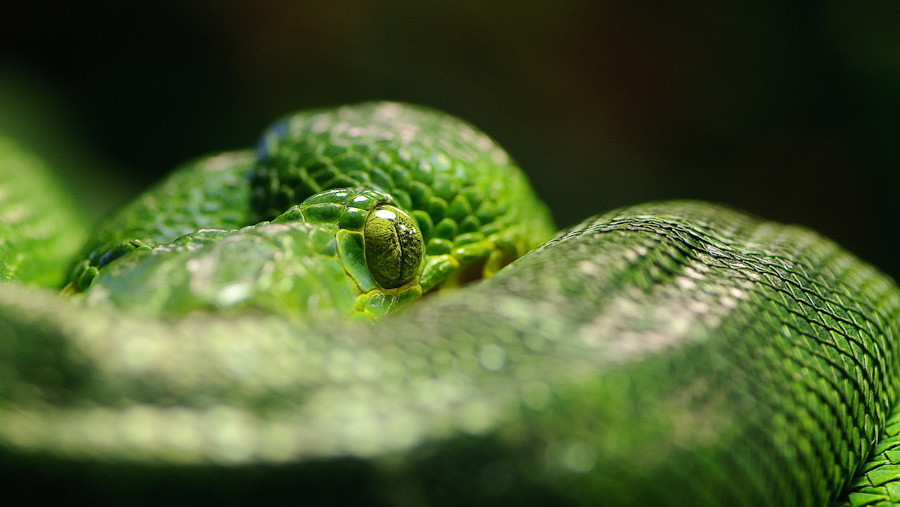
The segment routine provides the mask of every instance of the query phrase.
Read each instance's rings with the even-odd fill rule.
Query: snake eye
[[[383,288],[396,288],[409,281],[417,271],[424,254],[424,240],[417,224],[410,215],[394,206],[381,204],[377,206],[369,212],[365,222],[364,231],[366,264],[375,279]]]

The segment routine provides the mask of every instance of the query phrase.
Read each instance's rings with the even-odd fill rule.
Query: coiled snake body
[[[891,415],[900,387],[898,356],[900,293],[893,281],[810,230],[767,222],[720,206],[690,201],[647,204],[601,214],[554,236],[548,214],[507,155],[474,127],[435,111],[400,104],[380,103],[296,114],[268,129],[255,152],[229,153],[189,163],[95,229],[84,248],[78,216],[54,193],[42,201],[33,190],[53,183],[11,179],[37,163],[0,144],[0,207],[6,227],[0,251],[0,407],[0,465],[13,486],[98,501],[210,500],[231,503],[269,499],[323,505],[352,501],[366,505],[831,505],[879,505],[900,502],[900,476],[893,467],[900,418]],[[63,296],[36,286],[64,286]]]

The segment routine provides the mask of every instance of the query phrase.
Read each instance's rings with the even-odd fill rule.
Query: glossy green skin
[[[316,194],[332,189],[372,189],[384,193],[383,202],[408,211],[422,235],[426,250],[420,264],[410,261],[421,253],[401,257],[403,277],[398,283],[388,282],[375,270],[380,287],[362,281],[366,267],[383,260],[384,255],[361,257],[375,242],[347,232],[364,224],[338,224],[343,232],[333,231],[346,268],[357,281],[359,301],[351,307],[333,308],[343,314],[366,313],[375,317],[410,300],[413,295],[404,295],[414,284],[421,293],[487,277],[552,235],[554,228],[545,207],[536,199],[526,179],[503,150],[482,133],[455,118],[426,109],[390,103],[372,103],[338,109],[298,113],[275,124],[262,137],[254,159],[245,152],[225,154],[186,165],[101,225],[84,250],[86,259],[75,266],[69,292],[85,291],[108,262],[135,251],[152,249],[202,228],[235,229],[268,220],[283,220],[288,208],[308,202],[308,206],[326,206]],[[161,278],[150,291],[158,293],[172,292]],[[100,276],[96,283],[106,285],[106,279],[121,279],[121,275]],[[172,271],[185,261],[171,258]],[[147,272],[164,272],[157,264]],[[102,301],[115,301],[121,298],[103,296]],[[347,259],[347,251],[354,251],[356,259]],[[125,294],[121,299],[135,300],[137,296]],[[259,256],[257,270],[267,261]],[[273,284],[263,281],[263,293]],[[169,306],[176,310],[181,303],[173,302]],[[247,257],[233,262],[247,263]],[[223,215],[221,224],[214,218]],[[290,220],[308,220],[300,216]]]
[[[892,281],[827,240],[805,229],[765,222],[716,205],[674,201],[613,211],[563,232],[487,280],[454,290],[444,290],[475,271],[488,274],[513,245],[535,241],[504,227],[446,251],[439,240],[456,241],[461,236],[422,227],[427,254],[478,267],[462,276],[434,270],[442,290],[374,323],[337,316],[345,306],[321,301],[366,297],[358,277],[337,252],[339,238],[359,238],[359,221],[302,205],[277,220],[240,230],[197,232],[167,245],[146,222],[133,226],[140,245],[102,267],[85,292],[68,299],[14,282],[0,287],[0,465],[12,488],[97,502],[209,501],[235,504],[265,500],[306,504],[417,505],[827,505],[841,493],[882,435],[900,385],[900,291]],[[295,282],[227,305],[215,299],[234,280],[291,280],[311,265],[345,280],[318,285],[348,296],[291,296]],[[892,439],[884,440],[848,502],[871,505],[890,495]],[[499,223],[543,223],[547,218],[540,206],[514,196],[516,220],[494,215]],[[182,276],[191,261],[201,268],[217,262],[230,267],[205,277],[212,300]],[[263,138],[267,145],[298,145],[288,131],[276,129]],[[102,226],[88,250],[113,240]],[[248,276],[258,265],[286,276]],[[145,289],[148,293],[127,304],[114,300]],[[422,223],[429,209],[414,206],[410,214]],[[485,254],[465,245],[497,246]],[[243,202],[271,202],[259,194]],[[122,213],[142,213],[140,204]]]
[[[65,278],[65,269],[87,234],[87,221],[84,213],[60,186],[40,160],[30,155],[11,141],[0,138],[0,234],[0,283],[23,280],[35,285],[47,287],[58,286]]]

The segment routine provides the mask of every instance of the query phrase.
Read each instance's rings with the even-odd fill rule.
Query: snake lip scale
[[[511,157],[482,131],[445,113],[409,104],[375,102],[289,114],[265,130],[255,148],[194,159],[97,225],[89,226],[77,202],[42,163],[10,141],[0,139],[0,429],[0,474],[7,494],[94,504],[283,503],[318,505],[701,505],[900,506],[900,412],[895,410],[900,382],[900,290],[893,280],[812,230],[772,222],[717,204],[689,201],[647,203],[602,213],[557,233],[547,210]]]

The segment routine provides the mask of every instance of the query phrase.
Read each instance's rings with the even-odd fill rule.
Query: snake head
[[[411,215],[400,208],[394,198],[382,191],[365,188],[333,189],[314,195],[275,218],[272,223],[300,222],[337,228],[335,235],[336,250],[347,274],[354,282],[360,293],[358,306],[370,314],[382,314],[415,299],[422,294],[420,283],[425,251],[423,238],[419,225]]]
[[[188,163],[100,226],[85,250],[95,252],[75,269],[67,293],[85,292],[87,301],[109,301],[152,316],[161,313],[183,314],[194,310],[231,311],[249,307],[308,320],[360,314],[376,317],[395,310],[425,293],[486,278],[550,236],[554,228],[544,207],[537,202],[529,185],[507,154],[484,134],[454,117],[425,108],[393,103],[371,103],[343,108],[299,113],[280,121],[264,133],[256,150],[221,155]],[[122,250],[137,241],[143,248]],[[110,262],[99,263],[114,249]]]

